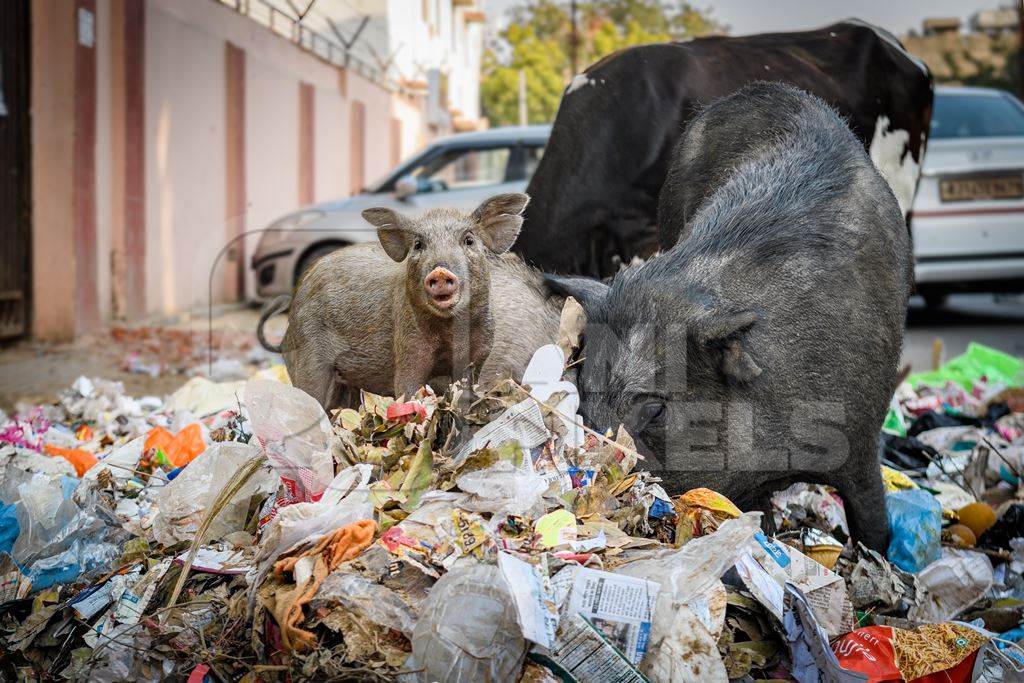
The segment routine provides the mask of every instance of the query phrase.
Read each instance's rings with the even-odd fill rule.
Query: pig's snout
[[[442,309],[449,308],[457,302],[460,289],[460,283],[458,277],[446,268],[438,266],[431,271],[425,279],[424,286],[434,305]]]

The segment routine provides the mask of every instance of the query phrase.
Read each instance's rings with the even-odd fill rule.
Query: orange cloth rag
[[[355,558],[372,543],[377,526],[373,520],[362,520],[337,529],[321,538],[315,545],[294,555],[278,560],[274,565],[274,573],[279,576],[293,572],[297,563],[304,558],[313,558],[314,564],[310,578],[293,589],[279,592],[275,601],[274,615],[281,629],[282,644],[289,650],[301,651],[310,649],[316,645],[316,638],[314,634],[298,626],[304,619],[303,608],[314,596],[327,575],[343,562]]]
[[[52,456],[62,457],[69,462],[75,467],[78,477],[82,477],[91,467],[97,464],[98,460],[94,455],[81,449],[62,448],[49,444],[44,446],[46,452]]]

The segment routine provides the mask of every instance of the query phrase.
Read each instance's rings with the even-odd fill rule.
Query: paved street
[[[948,303],[942,310],[927,310],[919,299],[913,298],[908,318],[907,337],[904,350],[904,363],[910,363],[914,371],[930,370],[932,362],[932,347],[934,339],[942,339],[945,359],[951,358],[965,351],[969,342],[974,341],[994,347],[1017,356],[1024,356],[1024,296],[958,295],[950,298]]]

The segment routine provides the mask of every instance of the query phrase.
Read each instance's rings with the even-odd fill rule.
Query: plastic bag
[[[170,396],[163,409],[168,412],[186,411],[198,416],[202,416],[237,407],[238,398],[244,390],[245,382],[229,382],[217,383],[203,377],[193,377]]]
[[[526,652],[526,642],[521,633],[513,599],[497,565],[478,564],[449,571],[435,584],[421,610],[421,615],[412,637],[413,654],[416,664],[412,669],[421,668],[418,680],[446,682],[477,681],[514,681],[521,668]]]
[[[989,558],[982,553],[947,548],[942,550],[941,558],[925,567],[917,576],[918,587],[926,590],[923,601],[909,611],[908,618],[915,621],[938,622],[953,618],[986,595],[993,582],[993,569]]]
[[[143,447],[144,453],[153,449],[158,449],[169,465],[174,468],[186,466],[204,452],[206,448],[200,423],[191,423],[174,435],[161,426],[154,427],[147,435]],[[158,458],[157,463],[164,464]]]
[[[255,591],[278,557],[299,543],[313,543],[326,533],[360,520],[372,519],[374,511],[369,499],[369,490],[367,486],[372,468],[370,464],[359,464],[344,469],[325,487],[319,502],[297,503],[279,509],[264,529],[259,551],[254,560],[254,568],[246,575],[250,585],[249,600],[250,609],[254,603]]]
[[[929,492],[919,489],[887,493],[886,500],[887,513],[891,536],[887,552],[888,559],[905,571],[916,573],[939,558],[941,554],[940,542],[941,538],[942,515],[941,506]]]
[[[1009,549],[1013,539],[1024,536],[1024,503],[1014,503],[1007,508],[992,526],[987,529],[978,539],[978,546],[994,549]]]
[[[813,527],[824,531],[844,543],[850,536],[843,501],[830,489],[822,485],[799,482],[780,492],[776,492],[772,497],[773,515],[777,529],[781,532],[806,527]]]
[[[68,537],[75,529],[85,527],[103,528],[104,524],[90,515],[85,515],[73,501],[65,498],[63,487],[58,479],[37,472],[27,481],[18,485],[19,501],[15,511],[21,532],[14,544],[12,556],[19,565],[26,566],[39,559],[57,554],[68,548],[74,539]]]
[[[245,390],[245,403],[254,434],[261,446],[266,450],[268,459],[280,476],[286,491],[282,505],[319,500],[334,477],[334,464],[330,446],[333,435],[330,423],[323,409],[315,399],[299,389],[268,380],[247,382]]]
[[[146,440],[146,436],[140,436],[110,451],[96,466],[92,468],[83,476],[83,480],[91,482],[97,480],[101,472],[107,471],[114,480],[122,483],[132,479],[135,475],[132,470],[136,469],[143,453],[144,444]],[[154,482],[150,482],[149,486],[155,486]]]
[[[543,513],[543,508],[539,506],[548,487],[547,482],[538,474],[517,468],[509,460],[500,460],[487,469],[472,471],[461,476],[455,481],[460,490],[473,495],[461,504],[464,509],[479,512],[490,512],[496,515],[522,515],[535,516],[537,512]]]
[[[694,538],[679,550],[662,554],[656,558],[635,561],[618,568],[617,573],[653,581],[661,585],[658,596],[651,628],[651,639],[647,654],[641,664],[641,669],[659,680],[676,680],[676,676],[687,677],[686,659],[694,647],[700,647],[690,636],[690,614],[680,608],[701,600],[715,590],[721,576],[745,553],[755,534],[760,528],[760,513],[743,513],[739,518],[725,520],[714,534]],[[714,639],[709,633],[707,639],[714,647]],[[722,665],[717,656],[713,660]],[[723,668],[717,673],[725,673]]]
[[[887,626],[872,626],[855,630],[834,640],[831,646],[841,666],[845,669],[867,675],[870,682],[913,680],[917,683],[965,683],[971,679],[971,673],[980,647],[988,641],[988,636],[965,624],[948,622],[936,624],[926,624],[914,629],[899,629]]]
[[[867,676],[842,669],[834,652],[830,649],[828,633],[818,622],[807,596],[795,585],[788,582],[784,588],[785,593],[784,597],[785,609],[782,621],[791,658],[791,676],[801,683],[817,683],[822,680],[831,683],[854,683],[867,680]]]
[[[313,503],[298,503],[280,509],[264,530],[259,558],[279,555],[300,542],[310,542],[327,532],[356,521],[373,518],[373,509],[369,502],[369,490],[367,486],[372,469],[370,464],[358,464],[342,470],[326,488],[320,500]]]
[[[760,528],[760,513],[744,513],[738,518],[724,521],[714,534],[695,538],[680,549],[664,552],[653,558],[634,561],[617,568],[615,572],[660,583],[663,589],[659,594],[659,605],[663,597],[677,603],[685,603],[695,596],[706,594],[714,588],[720,578],[747,549],[755,534]]]
[[[36,561],[24,573],[31,585],[33,591],[43,590],[57,584],[65,584],[72,583],[82,575],[93,570],[107,571],[123,553],[120,545],[106,542],[93,542],[90,538],[75,540],[68,549],[59,554]]]
[[[74,466],[77,476],[81,477],[98,462],[96,456],[84,450],[75,448],[62,448],[48,443],[43,449],[51,456],[63,458]]]
[[[15,510],[20,533],[13,544],[12,556],[32,583],[34,591],[57,583],[69,583],[85,571],[110,565],[121,553],[120,543],[127,534],[93,513],[103,509],[87,496],[79,506],[71,496],[75,490],[60,480],[38,473],[17,486],[20,498]]]
[[[13,549],[13,545],[20,532],[20,528],[17,520],[15,504],[6,504],[0,499],[0,552],[10,553]]]
[[[24,449],[13,450],[0,454],[0,497],[9,502],[16,502],[12,492],[12,488],[8,483],[12,472],[29,473],[42,473],[54,477],[64,475],[72,477],[76,476],[76,469],[71,463],[62,458],[55,458]]]
[[[253,445],[234,442],[216,443],[194,460],[175,478],[160,490],[156,498],[158,513],[153,522],[153,536],[158,542],[168,546],[184,541],[191,541],[206,514],[206,510],[235,472],[247,461],[260,453],[259,448]],[[206,542],[217,540],[226,534],[244,527],[251,497],[261,494],[265,497],[276,490],[278,483],[276,475],[267,469],[262,469],[250,478],[231,501],[224,507],[211,524]]]
[[[396,630],[411,638],[418,620],[415,610],[400,597],[398,593],[385,586],[356,574],[346,573],[343,568],[330,574],[321,585],[312,603],[314,607],[325,607],[330,609],[337,605],[351,612],[353,615],[384,627]]]
[[[984,377],[991,383],[1018,386],[1024,383],[1024,363],[1021,359],[980,344],[972,342],[965,353],[947,362],[938,369],[933,371],[913,374],[908,377],[906,381],[916,388],[923,384],[941,386],[948,381],[954,382],[970,391],[974,382]]]

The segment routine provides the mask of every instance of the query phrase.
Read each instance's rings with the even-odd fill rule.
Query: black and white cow
[[[908,54],[893,35],[853,18],[818,30],[737,37],[705,37],[686,42],[648,45],[626,49],[605,57],[574,78],[565,90],[545,153],[528,187],[531,202],[526,210],[524,227],[514,249],[534,265],[548,271],[606,276],[617,270],[617,262],[651,254],[658,246],[655,222],[658,195],[666,177],[673,148],[686,125],[701,107],[754,81],[783,81],[797,86],[827,101],[846,119],[893,190],[904,214],[911,208],[931,117],[932,79],[924,63]]]

